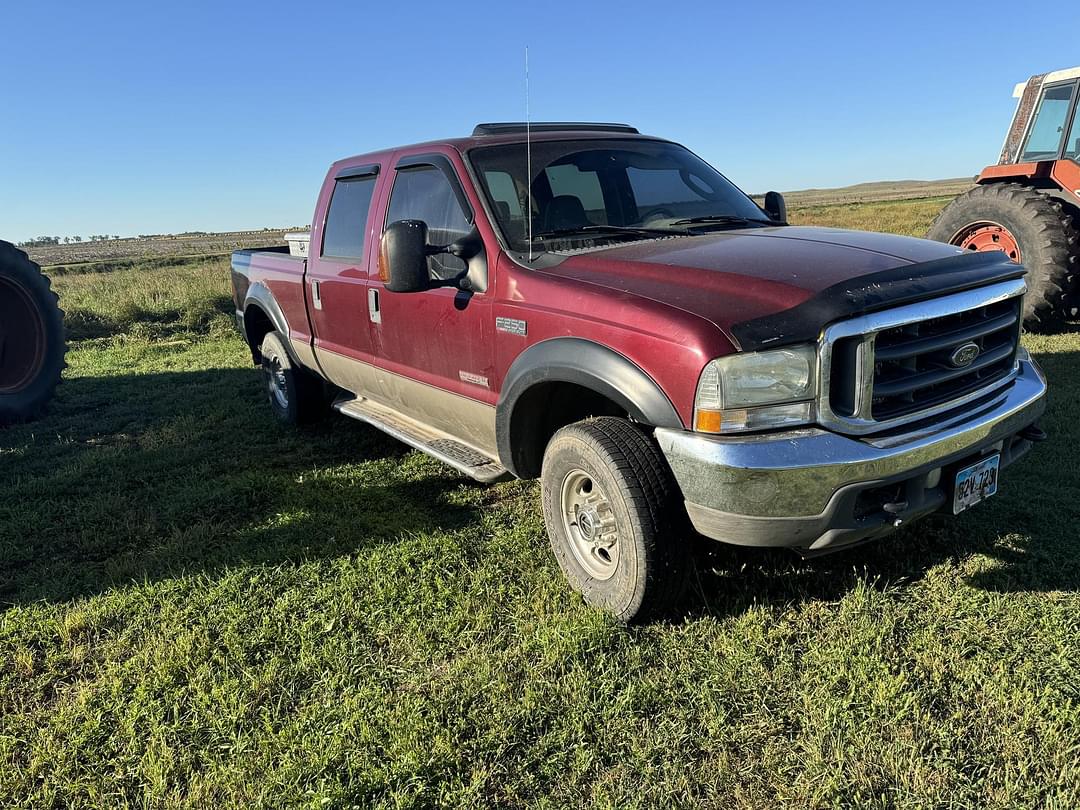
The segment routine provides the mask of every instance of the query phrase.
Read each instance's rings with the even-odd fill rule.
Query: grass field
[[[617,625],[570,593],[549,553],[534,482],[482,487],[364,425],[336,417],[295,433],[274,424],[244,346],[232,331],[225,259],[170,267],[139,266],[56,276],[74,342],[66,382],[46,419],[0,433],[0,807],[762,807],[1077,807],[1080,801],[1080,503],[1076,497],[1080,334],[1025,339],[1049,375],[1054,390],[1044,426],[1053,439],[1004,475],[1000,495],[955,521],[926,521],[874,546],[806,563],[780,552],[717,548],[701,554],[699,575],[678,619],[630,630]],[[795,210],[793,220],[922,233],[940,200]]]

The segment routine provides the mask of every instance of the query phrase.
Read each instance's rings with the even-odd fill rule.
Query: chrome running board
[[[333,403],[333,408],[344,415],[371,425],[404,443],[426,453],[479,482],[492,483],[512,479],[512,475],[495,460],[455,439],[449,435],[403,415],[392,409],[368,399],[359,397],[339,399]]]

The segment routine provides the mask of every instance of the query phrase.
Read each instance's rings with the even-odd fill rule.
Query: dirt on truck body
[[[236,251],[231,262],[237,321],[264,376],[268,401],[279,420],[295,424],[331,408],[376,426],[480,481],[539,477],[544,516],[554,554],[570,583],[591,602],[628,621],[662,613],[678,595],[691,565],[688,537],[693,531],[727,544],[786,547],[808,556],[848,548],[934,512],[957,514],[996,493],[1001,472],[1044,436],[1035,424],[1044,407],[1045,380],[1020,343],[1026,269],[1001,253],[975,253],[938,242],[872,233],[788,226],[783,198],[770,192],[761,208],[713,168],[683,147],[622,124],[533,124],[529,148],[522,124],[480,124],[472,135],[343,159],[331,166],[319,194],[311,233],[273,251]]]

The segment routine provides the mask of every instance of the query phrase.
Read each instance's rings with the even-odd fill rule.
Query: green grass
[[[295,433],[273,423],[244,347],[231,330],[225,262],[57,276],[75,340],[66,381],[47,418],[0,434],[0,807],[401,807],[460,806],[617,807],[1076,807],[1080,802],[1080,519],[1075,470],[1078,333],[1028,340],[1054,383],[1046,427],[1053,439],[1004,475],[1000,495],[957,520],[924,522],[876,545],[806,563],[780,552],[711,548],[679,619],[628,630],[586,607],[565,585],[547,549],[535,483],[478,486],[362,424],[336,417]]]
[[[799,225],[821,225],[831,227],[861,229],[895,233],[910,236],[924,237],[933,219],[952,198],[948,197],[934,197],[897,201],[889,201],[793,207],[790,215],[791,223]]]

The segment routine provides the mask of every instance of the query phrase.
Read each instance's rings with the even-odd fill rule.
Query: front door
[[[494,404],[497,398],[491,388],[493,353],[490,297],[484,292],[462,290],[454,281],[467,269],[464,261],[446,253],[428,257],[428,269],[434,288],[422,292],[398,293],[387,291],[378,273],[377,261],[372,262],[370,281],[373,303],[368,316],[378,378],[372,395],[402,412],[488,452],[494,452]],[[405,219],[420,220],[427,224],[429,245],[447,245],[472,232],[474,213],[449,157],[442,153],[397,161],[384,225]]]

